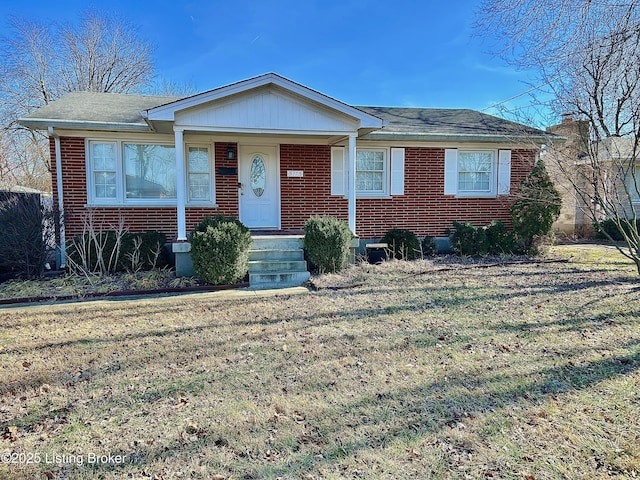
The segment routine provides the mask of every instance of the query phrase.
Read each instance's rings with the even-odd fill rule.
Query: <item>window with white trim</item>
[[[511,150],[506,149],[502,150],[467,150],[453,148],[445,149],[444,194],[462,197],[494,197],[498,195],[506,195],[510,193],[511,175]]]
[[[405,149],[401,147],[392,147],[388,148],[356,148],[356,196],[362,198],[404,195],[404,187]],[[345,147],[331,147],[331,194],[346,196],[349,190],[349,167],[348,152]]]
[[[493,190],[493,182],[495,167],[495,151],[459,151],[458,156],[458,194],[464,194],[491,193]]]
[[[176,205],[177,181],[175,147],[171,144],[145,142],[89,140],[87,144],[87,185],[88,203],[114,206],[123,205]],[[214,200],[213,164],[210,153],[210,146],[188,146],[185,150],[185,161],[187,204],[211,204]]]
[[[91,146],[91,163],[94,197],[99,200],[112,199],[116,199],[117,191],[116,151],[114,143],[93,143]]]
[[[386,150],[382,149],[369,149],[365,150],[356,150],[356,189],[357,193],[374,194],[385,194],[387,181]]]
[[[187,170],[188,201],[193,202],[208,202],[212,201],[212,193],[213,189],[209,148],[205,146],[188,146],[187,151]]]

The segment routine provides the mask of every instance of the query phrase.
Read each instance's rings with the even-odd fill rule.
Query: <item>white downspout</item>
[[[60,247],[60,268],[66,268],[66,242],[64,218],[63,184],[62,174],[61,153],[60,136],[55,132],[53,127],[48,127],[48,135],[54,138],[55,150],[56,179],[58,203],[59,223]]]

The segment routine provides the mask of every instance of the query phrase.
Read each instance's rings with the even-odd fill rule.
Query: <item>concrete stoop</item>
[[[252,236],[253,244],[249,256],[249,279],[250,287],[254,289],[267,289],[299,286],[308,280],[310,276],[304,256],[302,244],[302,237],[296,236],[258,236]]]

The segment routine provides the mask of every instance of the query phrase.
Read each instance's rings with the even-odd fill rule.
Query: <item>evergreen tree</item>
[[[523,243],[524,248],[531,253],[536,253],[535,239],[550,233],[554,221],[558,218],[561,207],[561,198],[549,176],[543,160],[539,160],[526,179],[522,182],[518,194],[518,198],[513,204],[510,212],[514,231]]]

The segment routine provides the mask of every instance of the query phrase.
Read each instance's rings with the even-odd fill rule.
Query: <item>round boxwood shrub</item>
[[[235,219],[218,215],[213,218],[207,216],[198,224],[190,235],[192,264],[198,276],[208,283],[216,285],[221,284],[230,284],[235,283],[244,278],[248,271],[249,251],[252,241],[249,229],[239,221]]]
[[[386,243],[394,258],[402,260],[413,260],[422,257],[421,245],[420,242],[414,233],[409,230],[403,229],[394,229],[396,228],[390,230],[382,237],[381,242]]]
[[[320,273],[340,271],[348,265],[350,245],[353,235],[347,223],[334,217],[328,216],[316,217],[309,218],[304,226],[305,237],[303,243],[308,257],[318,268]]]

